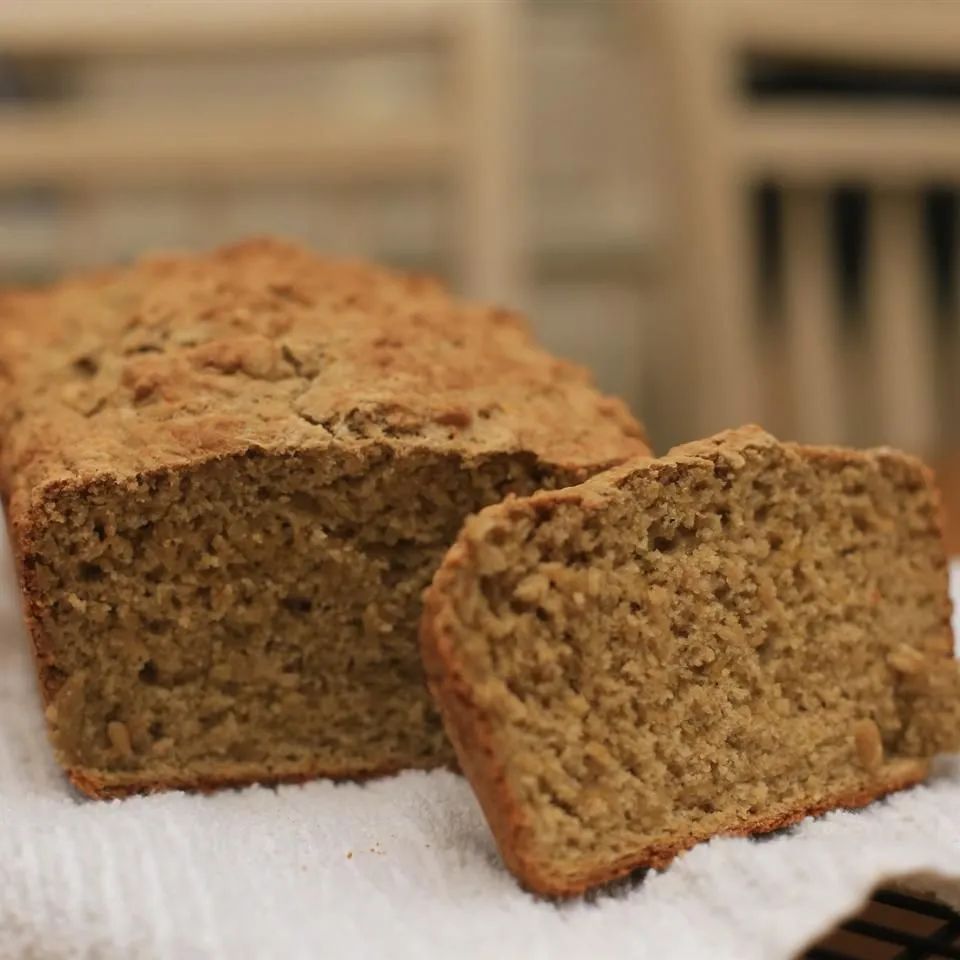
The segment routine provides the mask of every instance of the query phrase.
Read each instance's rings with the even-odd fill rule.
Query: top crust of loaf
[[[621,402],[594,391],[584,370],[548,355],[535,344],[522,319],[508,311],[457,302],[434,281],[356,262],[323,259],[293,244],[257,238],[202,255],[146,259],[132,266],[68,279],[46,290],[7,293],[0,297],[0,488],[15,521],[40,488],[79,485],[99,476],[122,478],[258,448],[277,451],[377,441],[398,446],[426,446],[460,452],[466,458],[497,452],[528,451],[547,463],[589,472],[647,451],[642,429]]]
[[[677,467],[695,460],[725,461],[735,464],[742,461],[742,452],[749,448],[784,447],[797,450],[806,456],[818,458],[838,464],[877,461],[897,461],[917,472],[936,496],[936,481],[932,470],[920,459],[897,449],[886,447],[863,449],[827,446],[810,446],[781,441],[759,426],[750,424],[718,433],[708,438],[693,441],[673,447],[662,458],[646,453],[592,476],[576,487],[538,492],[514,504],[544,505],[566,502],[575,502],[589,505],[592,501],[614,495],[626,479],[641,471],[650,471],[666,482]],[[483,512],[492,514],[502,508],[499,504],[488,508]]]

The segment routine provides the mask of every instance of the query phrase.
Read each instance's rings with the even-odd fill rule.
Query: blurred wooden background
[[[617,4],[449,0],[191,0],[162,4],[127,3],[122,0],[34,0],[0,6],[0,281],[41,280],[71,267],[129,258],[145,248],[202,248],[250,232],[287,233],[330,253],[362,254],[414,269],[437,271],[463,291],[526,306],[550,347],[594,367],[604,385],[642,407],[643,332],[654,323],[658,294],[651,282],[657,188],[644,100],[654,92],[634,79],[633,38]]]
[[[960,319],[957,187],[960,182],[960,5],[922,1],[908,6],[886,0],[831,0],[830,4],[785,0],[762,4],[747,0],[665,0],[633,5],[639,27],[658,38],[653,50],[664,80],[670,127],[672,213],[668,227],[670,320],[663,325],[670,380],[701,384],[670,411],[672,428],[700,435],[763,413],[763,423],[781,435],[819,442],[895,445],[931,457],[937,465],[944,490],[951,550],[960,551],[960,437],[960,424],[953,414],[960,400]]]
[[[818,442],[893,443],[952,465],[960,445],[960,369],[957,190],[960,167],[960,3],[754,0],[362,0],[205,0],[137,5],[113,0],[35,0],[0,6],[0,283],[42,280],[72,267],[127,259],[146,248],[201,248],[251,231],[287,233],[332,253],[356,253],[442,274],[460,290],[526,306],[547,345],[593,368],[604,388],[623,395],[649,423],[657,448],[751,419],[786,437]]]

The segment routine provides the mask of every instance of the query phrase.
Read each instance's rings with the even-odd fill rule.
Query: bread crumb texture
[[[515,314],[456,302],[434,282],[359,263],[329,261],[278,240],[256,240],[195,257],[172,257],[69,280],[47,290],[0,296],[0,481],[20,569],[50,730],[58,756],[79,788],[95,795],[328,775],[356,776],[452,762],[453,757],[423,683],[416,638],[421,593],[467,515],[506,496],[570,484],[646,449],[641,429],[619,402],[596,393],[583,372],[542,352]]]
[[[619,877],[640,866],[661,866],[686,847],[715,834],[768,831],[834,806],[855,806],[921,779],[932,754],[960,747],[960,673],[953,652],[938,500],[928,471],[913,458],[885,449],[863,452],[782,444],[756,428],[745,428],[612,470],[576,487],[494,505],[468,521],[429,589],[421,635],[429,681],[464,769],[477,792],[507,864],[527,887],[546,894],[572,894]]]

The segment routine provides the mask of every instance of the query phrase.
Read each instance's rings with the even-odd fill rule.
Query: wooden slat
[[[442,171],[455,155],[450,131],[430,117],[401,123],[352,126],[318,118],[309,108],[293,108],[269,114],[233,112],[208,116],[188,111],[171,116],[63,111],[0,114],[0,184],[49,183],[110,185],[119,182],[162,182],[190,180],[242,180],[280,174],[346,180],[432,175]]]
[[[874,340],[877,399],[884,441],[919,453],[933,451],[937,436],[934,396],[933,327],[930,321],[929,282],[925,274],[921,197],[915,192],[882,192],[873,194],[869,213],[867,288],[868,318]]]
[[[724,0],[726,33],[739,49],[776,56],[789,56],[832,62],[900,67],[957,69],[957,37],[960,33],[960,7],[956,3],[925,0],[904,3],[900,0],[824,0],[763,3],[756,0]]]
[[[524,258],[526,226],[520,140],[521,123],[520,22],[521,11],[516,0],[488,0],[462,5],[466,13],[457,49],[458,93],[455,109],[460,123],[458,247],[462,265],[461,285],[467,295],[519,306],[527,274]]]
[[[655,18],[652,26],[661,32],[666,86],[673,95],[664,116],[664,126],[672,126],[676,145],[664,168],[676,207],[668,262],[673,265],[672,288],[674,319],[657,338],[668,361],[655,364],[651,375],[670,402],[657,414],[667,423],[663,431],[679,440],[701,436],[748,421],[765,419],[761,403],[761,369],[751,265],[755,262],[748,203],[748,185],[735,168],[730,140],[735,64],[715,38],[720,5],[684,0],[646,7]]]
[[[937,179],[955,180],[960,166],[960,110],[945,107],[904,109],[862,105],[853,108],[828,104],[814,106],[793,105],[739,107],[730,141],[740,167],[747,175],[825,183],[850,178],[888,185],[910,185]]]
[[[831,268],[829,194],[820,190],[787,189],[783,199],[784,318],[787,332],[787,351],[790,362],[793,394],[794,421],[799,439],[806,442],[842,442],[845,434],[840,386],[842,373],[839,305]]]
[[[276,0],[272,2],[225,2],[221,0],[193,0],[178,2],[131,2],[127,0],[29,0],[0,4],[0,47],[4,52],[25,55],[157,52],[205,49],[269,49],[325,45],[365,45],[424,39],[447,32],[461,16],[458,4],[434,0]]]

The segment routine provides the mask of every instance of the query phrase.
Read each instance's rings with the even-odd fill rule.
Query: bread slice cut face
[[[662,867],[685,848],[714,835],[764,833],[834,807],[856,807],[923,779],[931,756],[960,742],[960,680],[949,623],[948,581],[936,492],[929,472],[919,461],[890,449],[859,451],[783,444],[757,428],[745,428],[677,448],[661,459],[640,458],[565,490],[509,499],[468,520],[427,593],[420,638],[428,681],[460,761],[482,804],[506,864],[529,889],[554,896],[576,894],[645,866]]]

